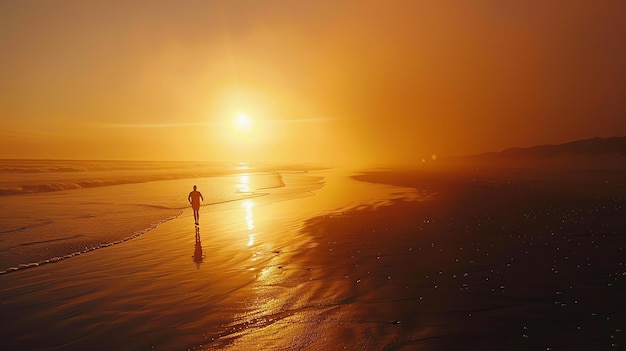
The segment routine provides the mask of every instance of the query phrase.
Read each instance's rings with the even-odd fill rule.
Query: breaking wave
[[[88,161],[28,160],[0,160],[0,196],[40,193],[138,183],[154,181],[221,176],[245,173],[260,172],[272,172],[276,169],[276,165],[261,165],[218,163],[175,162],[106,161]],[[304,171],[312,168],[295,165],[280,166],[280,170]]]

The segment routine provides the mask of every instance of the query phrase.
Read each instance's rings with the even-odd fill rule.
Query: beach
[[[282,186],[265,181],[234,199],[215,201],[201,208],[200,226],[195,228],[190,207],[169,205],[148,230],[121,241],[50,263],[8,271],[0,276],[0,312],[6,322],[0,333],[1,349],[86,350],[162,350],[481,350],[492,348],[515,350],[583,350],[620,349],[626,344],[623,328],[626,324],[626,234],[623,216],[626,204],[623,173],[595,176],[566,182],[560,177],[501,172],[462,173],[449,171],[328,169],[303,172],[279,172]],[[219,186],[241,187],[256,179],[254,173],[225,175]],[[158,189],[181,189],[183,201],[192,184],[202,178],[167,180]]]
[[[518,1],[325,1],[1,0],[0,11],[0,351],[151,351],[449,351],[567,351],[626,350],[626,0]]]

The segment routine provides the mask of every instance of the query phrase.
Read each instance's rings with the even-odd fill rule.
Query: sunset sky
[[[355,163],[412,163],[432,155],[464,155],[520,146],[565,142],[577,139],[626,135],[626,0],[535,0],[350,1],[328,0],[304,1],[164,1],[4,0],[0,4],[0,158],[109,159]],[[232,128],[235,117],[248,116],[246,128]]]

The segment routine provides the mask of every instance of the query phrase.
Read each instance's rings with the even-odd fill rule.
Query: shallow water
[[[414,190],[358,182],[345,177],[344,171],[326,172],[281,172],[283,185],[277,187],[266,181],[255,186],[253,194],[248,191],[255,178],[250,174],[225,176],[222,184],[228,184],[248,197],[237,201],[215,201],[214,195],[204,193],[212,204],[201,208],[200,228],[194,228],[190,210],[184,209],[182,215],[159,225],[156,229],[119,244],[88,252],[54,263],[16,271],[0,276],[2,315],[13,323],[4,327],[0,335],[3,344],[10,349],[115,349],[138,350],[155,348],[169,350],[203,348],[206,343],[226,346],[237,332],[255,324],[259,327],[272,325],[273,314],[286,312],[284,304],[290,304],[289,299],[274,303],[272,294],[263,287],[272,287],[283,266],[289,263],[291,255],[324,244],[301,232],[305,219],[330,212],[342,212],[364,204],[380,207],[395,198],[415,199],[417,195]],[[98,205],[107,203],[114,198],[131,206],[133,197],[124,198],[126,184],[111,188],[110,197],[98,196]],[[161,190],[179,187],[184,195],[189,186],[189,179],[144,184]],[[294,308],[303,309],[297,304],[309,304],[307,296],[293,296]],[[110,224],[101,217],[93,220],[107,228]],[[128,185],[134,192],[138,187]],[[47,244],[41,241],[34,246]]]
[[[247,166],[199,166],[195,164],[107,162],[103,165],[94,161],[15,161],[3,161],[1,188],[16,190],[14,194],[0,196],[0,272],[10,272],[18,268],[24,268],[117,243],[138,236],[163,222],[179,216],[183,208],[188,208],[187,196],[193,184],[197,184],[205,197],[204,206],[212,206],[248,198],[257,198],[269,195],[267,190],[284,187],[283,176],[278,171],[285,172],[284,177],[300,177],[300,183],[282,191],[284,198],[306,196],[306,192],[322,186],[320,177],[312,177],[301,171],[291,171],[278,168],[270,170],[268,166],[254,168]],[[76,184],[96,183],[100,186],[81,187]],[[189,178],[205,171],[207,176],[200,178]],[[37,184],[30,188],[23,184]]]

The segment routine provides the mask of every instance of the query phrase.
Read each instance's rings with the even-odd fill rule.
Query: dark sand
[[[304,231],[321,245],[282,257],[279,277],[262,289],[271,303],[261,304],[256,310],[257,315],[272,316],[241,327],[245,332],[235,332],[210,349],[291,349],[332,350],[588,350],[619,349],[625,346],[626,308],[626,240],[624,178],[622,172],[551,172],[498,170],[467,173],[410,171],[369,173],[355,176],[358,180],[413,187],[424,192],[426,201],[411,202],[399,200],[388,206],[360,208],[309,219]]]
[[[536,170],[516,171],[497,170],[489,172],[476,172],[471,176],[452,173],[426,174],[422,172],[375,173],[356,177],[363,180],[429,189],[438,193],[432,201],[419,203],[399,203],[370,213],[363,211],[347,218],[345,223],[320,220],[314,225],[326,232],[371,232],[367,237],[369,254],[376,252],[381,272],[370,279],[370,289],[384,289],[373,302],[386,312],[384,320],[398,322],[394,338],[385,347],[393,349],[470,350],[498,349],[597,350],[626,346],[623,330],[626,325],[626,212],[624,172],[584,171],[540,172]],[[357,231],[347,222],[363,224]],[[394,300],[391,306],[376,302]]]
[[[1,277],[3,323],[13,319],[17,323],[3,326],[0,342],[2,349],[89,349],[314,350],[585,350],[623,349],[626,345],[626,238],[624,173],[591,172],[585,178],[566,173],[513,172],[503,171],[473,173],[399,171],[366,173],[356,176],[358,180],[417,188],[423,201],[394,200],[391,204],[340,208],[279,232],[266,212],[273,208],[282,211],[316,197],[257,210],[255,224],[260,229],[250,255],[229,237],[219,237],[217,224],[202,229],[203,262],[199,269],[190,266],[194,239],[188,213],[147,235],[112,248],[106,256],[99,252],[62,263],[32,269],[41,277],[20,271]],[[53,283],[57,287],[37,299],[36,288]],[[225,213],[205,214],[202,221],[218,221]],[[40,317],[22,322],[21,312]],[[72,334],[81,324],[88,327]],[[24,325],[32,326],[25,335]]]

